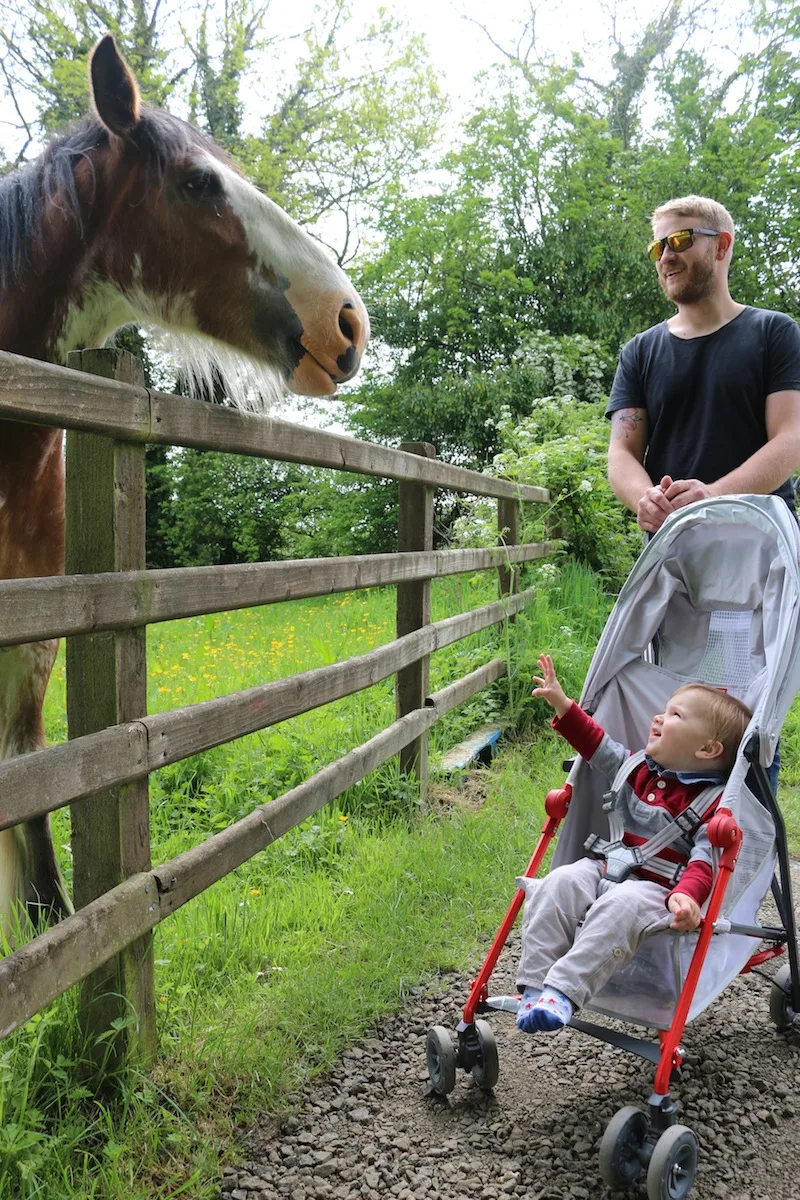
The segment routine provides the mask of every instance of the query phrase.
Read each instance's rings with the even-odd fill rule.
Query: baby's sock
[[[554,1032],[564,1027],[572,1017],[574,1010],[572,1002],[562,993],[546,986],[538,999],[532,1003],[527,1003],[528,997],[532,1000],[534,993],[527,989],[521,1002],[517,1018],[517,1026],[525,1032],[547,1031]]]
[[[533,1026],[530,1023],[530,1016],[541,995],[541,989],[535,988],[525,988],[519,1003],[517,1015],[517,1027],[526,1032],[534,1032]]]

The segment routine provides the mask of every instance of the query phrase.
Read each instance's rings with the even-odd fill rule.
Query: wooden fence
[[[398,753],[402,770],[427,781],[427,732],[440,717],[504,674],[505,664],[497,658],[433,695],[428,695],[429,654],[516,614],[534,595],[517,589],[518,565],[548,553],[547,544],[518,545],[520,501],[546,502],[547,493],[438,462],[430,445],[413,442],[397,450],[145,389],[137,362],[122,351],[78,351],[67,369],[0,353],[0,437],[3,418],[67,428],[67,576],[0,582],[0,647],[66,635],[68,742],[0,763],[1,829],[70,804],[75,913],[0,961],[0,1037],[8,1034],[69,987],[82,981],[80,1012],[85,1032],[96,1035],[133,1011],[139,1019],[118,1038],[117,1054],[132,1048],[148,1056],[155,1045],[152,930],[160,921]],[[212,449],[390,478],[399,482],[398,553],[206,568],[145,571],[145,445],[149,443]],[[156,715],[147,715],[145,626],[164,620],[391,584],[397,587],[397,638],[369,653],[241,692]],[[151,867],[147,776],[151,771],[359,691],[395,674],[397,718],[393,724],[295,788],[168,863]],[[436,487],[498,499],[498,548],[433,551],[433,498]],[[432,624],[429,616],[432,578],[497,569],[501,596],[497,602]]]

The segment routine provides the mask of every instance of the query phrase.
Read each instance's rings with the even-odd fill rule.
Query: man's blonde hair
[[[695,195],[690,195],[670,200],[657,208],[652,215],[651,220],[654,231],[656,223],[664,217],[673,215],[682,219],[688,217],[698,217],[706,226],[735,235],[734,223],[730,213],[723,205],[712,199]]]
[[[751,710],[739,699],[710,685],[698,682],[684,685],[676,690],[671,698],[683,693],[694,691],[700,692],[705,699],[704,718],[707,724],[709,739],[721,741],[723,747],[725,768],[732,766],[740,743],[752,716]]]

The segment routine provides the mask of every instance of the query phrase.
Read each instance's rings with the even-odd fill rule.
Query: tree
[[[223,563],[264,561],[279,557],[296,522],[295,486],[301,481],[301,470],[289,464],[273,463],[256,458],[187,449],[173,454],[171,458],[171,479],[168,484],[172,498],[168,523],[159,527],[162,544],[168,547],[171,566],[219,565]]]
[[[610,387],[614,365],[613,358],[602,347],[581,336],[557,337],[533,330],[516,351],[510,364],[485,371],[473,371],[460,375],[451,372],[431,384],[400,376],[393,380],[362,385],[344,400],[347,423],[356,435],[396,444],[404,440],[431,441],[442,459],[475,469],[482,469],[501,448],[497,415],[503,410],[509,419],[518,420],[530,412],[534,398],[555,394],[568,394],[577,401],[598,400]]]
[[[111,31],[134,70],[146,104],[163,105],[172,94],[181,74],[169,76],[166,69],[167,55],[161,45],[159,18],[160,0],[153,0],[152,9],[142,0],[132,0],[128,3],[94,3],[87,5],[75,0],[10,0],[4,7],[2,71],[6,90],[16,111],[21,144],[12,160],[19,165],[30,149],[35,148],[43,133],[47,135],[87,113],[89,100],[86,63],[92,47],[103,34]]]
[[[668,198],[691,191],[719,196],[731,210],[738,229],[731,284],[737,299],[800,314],[800,280],[794,252],[800,214],[796,184],[798,161],[798,57],[800,6],[760,0],[749,16],[746,39],[755,48],[724,63],[710,55],[711,37],[704,28],[724,19],[709,0],[684,5],[666,0],[660,13],[626,43],[612,27],[612,56],[589,77],[579,56],[566,65],[538,57],[531,27],[513,50],[496,47],[505,62],[485,77],[481,102],[464,125],[461,144],[441,161],[440,186],[423,195],[399,185],[385,195],[380,222],[384,242],[360,271],[377,335],[388,343],[384,378],[364,381],[349,404],[353,429],[362,435],[426,438],[447,454],[480,460],[497,446],[490,420],[505,389],[511,414],[524,416],[527,381],[515,358],[536,330],[564,338],[586,336],[616,356],[623,341],[672,313],[645,253],[651,210]],[[644,128],[640,117],[646,95],[655,115]],[[527,399],[542,394],[530,386]]]

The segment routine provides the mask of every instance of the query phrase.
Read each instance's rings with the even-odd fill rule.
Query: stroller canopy
[[[683,681],[700,680],[733,692],[754,711],[749,731],[761,734],[760,762],[770,764],[782,723],[800,686],[800,537],[797,522],[783,501],[773,496],[731,496],[698,502],[672,515],[643,551],[624,586],[601,637],[586,678],[581,703],[590,711],[596,711],[606,685],[629,663],[642,658],[655,641],[658,666]],[[645,716],[644,732],[655,708]]]

